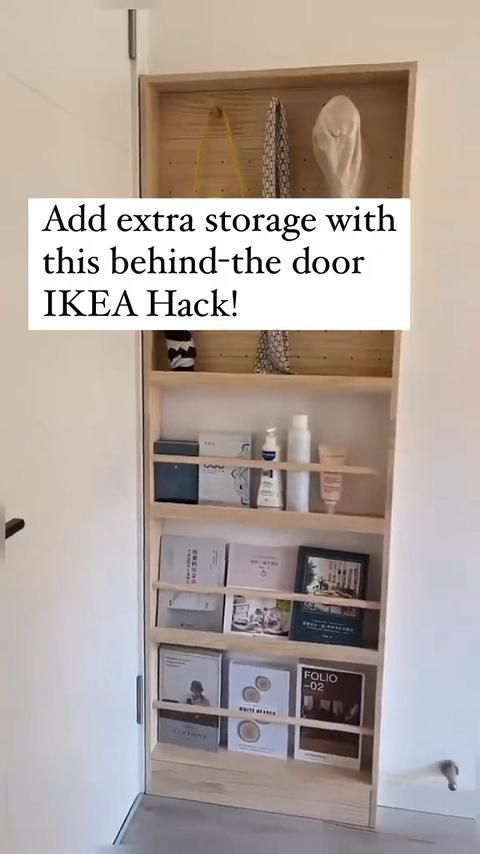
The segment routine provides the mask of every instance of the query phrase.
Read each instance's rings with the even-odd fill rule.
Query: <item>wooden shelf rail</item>
[[[274,462],[267,462],[263,460],[256,460],[230,457],[210,456],[192,456],[168,454],[153,454],[153,461],[160,463],[174,463],[190,465],[216,465],[254,469],[267,469],[296,472],[300,471],[340,473],[347,475],[373,475],[378,476],[380,472],[369,466],[333,465],[318,463]]]
[[[153,709],[176,712],[180,714],[195,714],[228,718],[240,720],[262,721],[295,726],[303,726],[316,729],[344,732],[372,736],[374,732],[372,728],[361,726],[357,726],[324,721],[312,720],[304,718],[291,716],[268,714],[264,712],[257,713],[219,707],[202,707],[164,701],[153,701]]]
[[[231,595],[239,595],[257,599],[282,600],[297,602],[311,602],[315,604],[320,604],[334,606],[352,607],[368,610],[380,611],[380,603],[372,600],[352,599],[341,597],[311,594],[305,594],[279,590],[262,589],[228,585],[222,586],[196,585],[165,582],[160,580],[152,583],[153,588],[162,591],[208,595],[216,595],[220,596]]]

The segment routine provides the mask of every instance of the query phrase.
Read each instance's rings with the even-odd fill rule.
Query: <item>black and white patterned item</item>
[[[288,132],[285,108],[275,96],[270,102],[267,112],[263,158],[263,181],[262,194],[264,198],[290,198],[290,173]],[[291,373],[289,364],[288,331],[261,331],[257,345],[255,372],[260,373]]]
[[[266,119],[263,157],[262,194],[264,198],[290,198],[290,174],[288,128],[285,108],[278,98],[273,97],[270,102]]]
[[[191,332],[187,331],[169,331],[164,333],[167,345],[170,366],[173,371],[194,371],[196,352]]]

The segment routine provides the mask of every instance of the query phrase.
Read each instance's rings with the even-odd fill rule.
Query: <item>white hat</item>
[[[332,197],[358,197],[362,174],[362,149],[359,111],[350,99],[343,94],[332,98],[324,105],[315,123],[312,134],[313,149],[316,160],[325,178]]]

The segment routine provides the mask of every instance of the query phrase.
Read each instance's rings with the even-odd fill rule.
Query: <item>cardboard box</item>
[[[250,506],[250,470],[240,466],[228,467],[221,465],[209,464],[199,466],[199,503],[235,506]],[[252,436],[244,432],[230,431],[204,431],[199,434],[199,455],[251,459]]]

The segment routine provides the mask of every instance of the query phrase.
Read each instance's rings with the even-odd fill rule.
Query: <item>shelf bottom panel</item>
[[[362,827],[369,827],[372,790],[369,774],[363,772],[295,760],[261,757],[220,749],[216,753],[166,744],[157,744],[152,753],[148,794],[258,810],[261,804],[261,811],[326,820]]]

